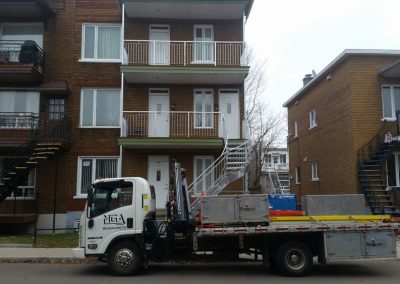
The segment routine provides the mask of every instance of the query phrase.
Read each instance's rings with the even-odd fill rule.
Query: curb
[[[94,264],[99,263],[101,262],[96,259],[98,258],[87,258],[83,259],[69,258],[0,258],[0,263],[23,263],[42,264],[40,263],[47,264]]]

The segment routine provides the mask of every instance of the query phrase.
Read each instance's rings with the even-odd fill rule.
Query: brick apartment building
[[[396,112],[399,108],[400,90],[397,86],[400,82],[400,51],[382,50],[346,50],[315,76],[309,75],[304,78],[304,86],[284,104],[288,111],[288,124],[289,132],[288,141],[291,179],[290,186],[291,191],[299,196],[310,194],[347,194],[364,193],[371,209],[376,213],[388,213],[399,212],[400,204],[396,198],[398,191],[396,187],[400,185],[398,151],[400,151],[396,141],[384,143],[385,133],[388,129],[394,137],[398,135],[396,124]]]
[[[244,51],[244,24],[254,0],[176,0],[172,1],[158,0],[48,0],[0,1],[0,170],[0,223],[43,228],[59,228],[72,227],[81,214],[85,202],[87,186],[99,177],[142,176],[155,186],[157,197],[157,208],[162,208],[167,200],[170,187],[170,165],[173,160],[179,161],[186,170],[189,184],[194,181],[193,190],[196,194],[206,190],[217,180],[220,171],[217,166],[206,175],[202,174],[219,157],[229,141],[231,147],[245,142],[242,122],[244,110],[244,81],[250,67],[242,65],[241,57]],[[241,192],[244,184],[242,174],[231,179],[225,192]]]

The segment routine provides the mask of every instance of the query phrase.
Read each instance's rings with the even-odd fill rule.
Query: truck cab
[[[142,234],[144,225],[144,220],[154,218],[155,212],[155,197],[154,190],[145,179],[138,177],[131,177],[127,178],[119,178],[97,179],[88,190],[88,199],[83,213],[80,220],[80,240],[79,248],[75,250],[75,254],[82,256],[99,255],[107,254],[117,241],[120,242],[125,238],[130,240]]]

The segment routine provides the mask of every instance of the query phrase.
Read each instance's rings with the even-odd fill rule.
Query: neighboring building
[[[265,188],[268,193],[286,194],[290,192],[289,183],[289,157],[287,148],[270,148],[265,154],[262,169],[262,188]]]
[[[302,195],[313,194],[347,194],[364,193],[371,209],[376,213],[388,213],[399,212],[400,206],[395,199],[395,186],[400,186],[398,159],[398,147],[396,142],[384,144],[384,134],[388,128],[393,136],[397,135],[395,112],[400,108],[400,91],[397,86],[400,82],[400,51],[382,50],[346,50],[317,75],[304,77],[304,86],[283,105],[288,108],[289,139],[288,143],[290,158],[291,192],[296,193],[299,201]]]
[[[0,167],[2,171],[0,185],[0,196],[5,197],[5,190],[12,188],[11,196],[0,203],[0,223],[37,224],[38,228],[71,227],[81,214],[85,202],[87,186],[99,177],[140,176],[149,180],[156,188],[158,209],[163,207],[170,191],[170,165],[173,160],[179,161],[186,170],[189,184],[196,180],[193,192],[207,191],[220,176],[221,171],[217,166],[204,176],[205,171],[221,154],[228,136],[230,149],[244,142],[242,123],[244,112],[244,81],[250,67],[241,65],[244,48],[244,24],[251,8],[253,0],[220,1],[216,0],[179,0],[170,2],[158,0],[50,0],[0,1]],[[244,184],[242,174],[231,178],[224,192],[242,192]],[[243,166],[236,158],[236,166],[226,166],[225,170],[234,171]]]

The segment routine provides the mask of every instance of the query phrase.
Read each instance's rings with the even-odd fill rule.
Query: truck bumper
[[[74,248],[72,249],[72,253],[74,257],[74,258],[83,259],[85,258],[85,252],[84,248]]]

